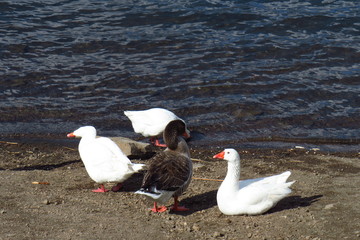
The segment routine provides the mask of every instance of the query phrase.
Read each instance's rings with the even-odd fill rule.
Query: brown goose
[[[186,190],[190,183],[192,176],[192,162],[190,158],[190,153],[186,141],[180,136],[187,132],[184,122],[180,120],[174,120],[167,125],[164,132],[164,140],[167,146],[165,150],[152,158],[142,183],[141,189],[136,192],[138,194],[142,194],[154,201],[154,208],[150,209],[154,212],[163,212],[168,209],[164,206],[157,207],[157,203],[164,204],[172,197],[174,197],[174,204],[171,209],[174,211],[185,211],[189,209],[178,205],[178,197]]]

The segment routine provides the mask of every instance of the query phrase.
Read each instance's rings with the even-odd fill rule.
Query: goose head
[[[71,133],[67,134],[67,137],[94,137],[95,139],[96,135],[96,129],[92,126],[83,126],[85,127],[80,127],[80,128]]]
[[[165,143],[169,149],[174,150],[178,147],[179,139],[177,138],[181,136],[188,137],[188,134],[186,130],[186,126],[184,122],[180,120],[174,120],[170,122],[169,122],[166,127],[164,131],[163,136]]]
[[[223,159],[229,162],[236,162],[240,160],[240,157],[238,153],[235,149],[229,148],[227,149],[225,149],[221,152],[213,156],[213,158]]]

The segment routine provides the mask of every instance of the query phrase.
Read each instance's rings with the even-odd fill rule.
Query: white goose
[[[141,134],[145,137],[150,137],[151,142],[156,146],[166,147],[166,145],[159,143],[158,137],[161,137],[165,128],[169,122],[175,120],[179,120],[184,121],[170,111],[162,108],[151,108],[151,109],[135,111],[124,111],[124,114],[129,118],[132,123],[133,128],[135,132]],[[190,131],[186,128],[187,137],[190,137]]]
[[[287,171],[281,174],[268,177],[239,181],[240,175],[240,157],[237,151],[233,149],[226,149],[223,151],[215,155],[214,158],[224,159],[224,160],[228,161],[228,167],[227,174],[217,193],[217,203],[221,212],[227,215],[242,215],[240,214],[254,215],[261,214],[267,211],[278,203],[282,199],[290,193],[292,189],[288,188],[295,182],[286,182],[287,178],[290,176],[291,172]]]
[[[129,178],[131,175],[140,170],[146,165],[142,164],[133,164],[115,143],[111,139],[104,137],[96,138],[96,129],[92,126],[84,126],[71,133],[68,134],[67,137],[81,137],[81,139],[78,148],[80,156],[91,179],[100,184],[100,188],[91,191],[96,192],[107,192],[108,190],[104,187],[103,183],[110,182],[119,183],[111,189],[113,191],[119,191],[122,185],[122,182]]]
[[[174,197],[174,204],[171,209],[174,211],[185,211],[189,209],[178,205],[178,197],[186,190],[190,183],[192,175],[192,163],[188,146],[184,139],[180,137],[185,131],[185,124],[179,120],[174,120],[168,124],[164,132],[164,140],[168,147],[165,151],[159,153],[152,158],[144,177],[141,188],[135,193],[144,195],[149,199],[154,201],[154,208],[150,209],[154,212],[163,212],[167,210],[167,207],[163,206],[158,207],[156,203],[164,204],[172,197]]]

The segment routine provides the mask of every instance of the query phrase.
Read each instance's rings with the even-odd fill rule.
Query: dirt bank
[[[238,149],[242,157],[242,178],[254,178],[279,173],[286,170],[292,170],[291,180],[296,180],[292,194],[283,200],[273,209],[261,216],[226,216],[220,213],[216,205],[216,192],[221,182],[194,179],[188,190],[181,198],[181,203],[192,210],[181,214],[168,212],[157,214],[152,213],[147,209],[153,204],[133,192],[139,188],[143,174],[136,174],[124,183],[124,187],[121,192],[95,193],[91,192],[94,184],[87,174],[76,149],[77,142],[29,141],[23,144],[20,140],[11,142],[6,141],[0,142],[0,180],[1,184],[0,207],[0,239],[360,239],[360,198],[359,194],[360,178],[360,162],[358,153],[333,153],[311,152],[304,150],[284,149],[280,150],[268,149]],[[190,142],[192,157],[202,161],[195,161],[194,178],[223,179],[226,173],[226,162],[212,159],[213,155],[223,148],[201,149]],[[146,163],[147,160],[133,159],[134,162]],[[35,181],[50,183],[48,184],[31,184]]]

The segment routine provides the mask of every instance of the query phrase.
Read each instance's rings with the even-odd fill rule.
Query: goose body
[[[151,108],[151,109],[135,111],[124,111],[124,113],[130,120],[132,124],[133,128],[135,132],[141,134],[145,137],[150,137],[156,146],[166,146],[159,143],[158,138],[162,136],[165,129],[168,123],[174,120],[180,120],[186,123],[182,119],[177,116],[172,112],[166,109],[160,108]],[[187,135],[190,136],[190,131],[186,128]]]
[[[91,179],[97,183],[101,184],[101,188],[92,191],[97,192],[103,192],[107,191],[104,187],[103,183],[110,182],[118,183],[118,185],[111,190],[115,191],[119,190],[122,182],[129,178],[131,175],[140,170],[146,165],[142,164],[136,164],[132,163],[116,144],[111,139],[104,137],[96,138],[96,129],[91,126],[84,126],[67,135],[69,137],[81,137],[81,139],[78,148],[81,159],[85,166],[87,172]]]
[[[224,151],[214,156],[214,158],[219,158],[228,161],[228,167],[227,174],[217,193],[217,203],[220,211],[227,215],[243,215],[241,214],[254,215],[261,214],[267,211],[273,207],[282,199],[292,192],[291,191],[290,186],[295,182],[286,182],[291,173],[290,171],[287,171],[278,175],[261,178],[245,180],[239,181],[240,175],[240,157],[237,151],[233,149],[225,149]]]
[[[164,206],[158,207],[156,203],[164,204],[172,197],[174,197],[174,205],[171,210],[178,211],[185,211],[189,209],[179,206],[178,205],[178,197],[186,190],[190,183],[192,176],[192,162],[190,158],[190,153],[186,141],[180,137],[185,132],[185,124],[179,120],[175,120],[168,124],[164,132],[164,140],[168,147],[162,152],[156,155],[152,158],[148,167],[148,171],[145,173],[141,188],[135,193],[144,195],[149,199],[154,201],[154,205],[153,212],[162,212],[168,209]]]

